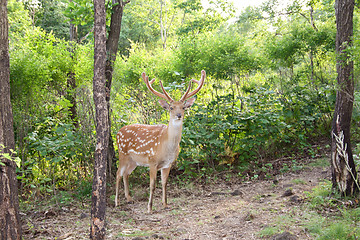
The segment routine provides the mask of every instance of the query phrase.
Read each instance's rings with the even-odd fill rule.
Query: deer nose
[[[182,115],[179,113],[175,115],[178,117],[176,118],[181,119]]]

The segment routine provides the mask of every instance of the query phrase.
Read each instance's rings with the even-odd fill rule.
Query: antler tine
[[[164,94],[161,93],[156,91],[151,85],[155,80],[155,78],[153,79],[149,82],[149,77],[147,76],[146,75],[144,71],[142,74],[142,77],[148,89],[157,96],[162,98],[168,101],[173,102],[173,99],[168,95],[163,86],[161,80],[160,83],[161,87]]]
[[[187,90],[183,96],[181,97],[180,101],[185,101],[186,99],[191,97],[195,95],[202,87],[203,86],[206,75],[206,74],[205,70],[202,70],[201,73],[201,77],[200,81],[194,80],[196,79],[191,79],[189,83],[189,86]],[[198,85],[198,87],[193,91],[189,93],[189,92],[191,88],[191,82],[197,83]]]
[[[191,89],[191,84],[192,86],[191,82],[195,79],[193,79],[189,81],[189,85],[186,91],[182,97],[181,97],[180,101],[182,102],[186,100],[188,94]]]
[[[171,102],[175,101],[168,95],[168,94],[164,88],[162,83],[161,80],[159,82],[162,90],[167,99]]]

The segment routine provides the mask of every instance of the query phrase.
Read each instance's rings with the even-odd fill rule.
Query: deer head
[[[206,75],[205,71],[203,69],[201,72],[201,77],[200,81],[193,79],[190,80],[189,85],[186,91],[180,99],[179,101],[174,101],[169,95],[166,91],[161,81],[159,81],[163,93],[156,91],[152,86],[155,80],[155,78],[150,81],[148,76],[143,72],[142,77],[148,89],[157,96],[165,100],[159,100],[159,103],[162,107],[170,112],[170,119],[175,120],[183,120],[184,111],[192,106],[195,101],[195,98],[190,98],[193,96],[202,88]],[[191,88],[191,82],[198,84],[197,88],[190,92]]]

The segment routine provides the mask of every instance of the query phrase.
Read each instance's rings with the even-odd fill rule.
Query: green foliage
[[[54,1],[56,0],[40,0],[40,6],[37,10],[35,14],[36,22],[36,26],[40,27],[48,33],[53,33],[57,38],[62,39],[69,39],[69,29],[70,27],[68,19],[64,16],[63,11],[64,13],[66,5],[68,2],[68,0]]]
[[[183,131],[182,148],[180,155],[181,162],[179,168],[187,173],[202,168],[198,166],[214,167],[225,164],[243,165],[257,159],[267,159],[282,156],[288,154],[289,150],[299,151],[305,151],[309,145],[318,135],[317,128],[328,129],[328,120],[325,116],[329,114],[330,108],[324,108],[324,105],[329,105],[327,98],[314,92],[308,91],[304,88],[290,91],[286,94],[281,94],[265,88],[258,88],[250,91],[248,97],[240,97],[236,98],[232,95],[221,96],[206,105],[196,104],[185,122]]]
[[[268,53],[269,59],[273,59],[274,69],[279,65],[285,67],[290,67],[301,62],[303,57],[310,52],[312,55],[317,53],[321,54],[328,51],[334,51],[335,30],[325,25],[319,29],[315,29],[309,24],[300,20],[298,22],[291,24],[289,29],[285,32],[275,35],[269,35],[265,44],[267,55]]]
[[[259,232],[260,239],[261,238],[269,238],[274,235],[278,233],[279,233],[279,229],[278,227],[268,226],[270,227],[265,227],[264,229]]]
[[[357,236],[356,232],[354,232],[352,227],[343,223],[344,222],[340,222],[340,223],[331,224],[330,226],[323,230],[319,233],[320,236],[316,239],[321,240],[333,240],[331,239],[352,240],[357,239],[356,234]]]
[[[9,34],[11,35],[15,35],[19,33],[25,32],[25,30],[31,26],[31,20],[29,14],[29,13],[25,8],[23,3],[19,1],[13,0],[9,0],[7,5],[8,11],[8,16],[10,28]]]
[[[329,202],[329,197],[332,192],[331,188],[331,184],[329,181],[325,181],[325,182],[319,184],[317,187],[313,189],[311,193],[309,193],[309,202],[311,203],[311,207],[315,209],[321,209],[323,206],[328,204],[330,205],[334,204],[330,201]]]
[[[20,167],[21,161],[21,159],[19,157],[15,157],[17,153],[12,149],[9,149],[10,153],[8,153],[4,152],[5,146],[1,144],[0,145],[0,159],[6,159],[10,161],[14,161],[16,163],[17,167]],[[0,162],[0,166],[5,166],[5,165],[1,160]]]
[[[33,184],[29,187],[38,189],[41,193],[44,190],[52,193],[55,188],[64,187],[81,178],[84,172],[80,170],[88,167],[86,162],[89,150],[85,146],[86,138],[75,132],[72,124],[62,122],[57,119],[48,117],[36,124],[33,131],[29,133],[27,138],[28,144],[27,148],[29,153],[32,157],[25,162],[25,169],[30,170],[23,173],[23,177],[36,179],[39,184],[38,186]],[[54,189],[49,188],[44,189],[42,185],[47,185],[52,184]]]
[[[65,9],[64,14],[68,19],[72,19],[73,23],[76,25],[85,25],[90,23],[93,22],[93,10],[94,6],[92,1],[84,0],[73,0],[68,3],[66,10]]]
[[[12,43],[11,43],[13,50],[11,56],[11,96],[18,101],[29,101],[29,98],[47,97],[49,91],[46,87],[53,88],[50,90],[61,92],[66,80],[67,73],[72,69],[72,61],[68,49],[69,45],[65,42],[57,39],[51,34],[47,34],[39,29],[35,28],[35,29],[26,31],[25,36],[20,38],[11,39]]]
[[[74,64],[73,66],[73,70],[74,72],[77,85],[81,88],[84,87],[88,89],[89,84],[91,85],[93,77],[93,44],[91,43],[86,43],[88,44],[76,45],[74,56],[74,58],[72,62]]]
[[[210,1],[208,8],[204,12],[201,1],[197,0],[187,0],[189,1],[184,1],[175,6],[176,9],[179,9],[184,12],[182,23],[177,29],[177,34],[181,37],[196,37],[199,33],[210,32],[222,25],[221,24],[232,16],[234,11],[232,6],[230,2],[224,1]],[[221,7],[222,13],[217,12]]]
[[[258,8],[249,6],[246,9],[241,12],[237,19],[236,23],[234,27],[238,32],[245,35],[250,33],[256,28],[257,24],[257,22],[263,18]]]
[[[237,33],[225,33],[213,34],[205,33],[207,34],[202,34],[195,38],[187,38],[182,41],[178,53],[179,58],[178,67],[185,76],[193,75],[204,69],[210,75],[219,80],[229,79],[233,78],[235,74],[244,72],[246,73],[257,70],[259,66],[258,62],[255,56],[245,44],[243,39]]]
[[[76,187],[74,197],[80,200],[88,199],[91,197],[92,191],[92,180],[90,179],[85,179],[81,181],[80,181]]]
[[[175,74],[174,65],[175,57],[172,50],[148,51],[143,44],[133,44],[128,57],[124,56],[117,61],[115,65],[115,71],[116,71],[114,76],[115,80],[122,84],[131,85],[139,82],[141,78],[141,73],[144,72],[151,78],[160,79],[165,82],[169,82],[174,79]],[[143,89],[146,89],[146,85],[142,84]]]
[[[162,80],[165,87],[175,99],[179,98],[191,78],[198,79],[203,68],[207,73],[205,85],[199,93],[195,104],[187,114],[184,125],[178,169],[185,172],[189,178],[205,177],[213,171],[226,169],[242,172],[251,167],[266,172],[274,167],[268,160],[274,158],[305,154],[313,156],[315,152],[310,150],[310,146],[321,138],[328,136],[335,98],[336,80],[335,28],[332,1],[309,2],[314,11],[309,11],[309,6],[303,8],[298,0],[293,2],[280,11],[277,1],[268,1],[258,8],[248,8],[235,19],[228,21],[233,15],[231,2],[222,0],[212,1],[205,8],[200,0],[156,1],[133,0],[125,6],[119,46],[121,50],[115,63],[111,93],[111,116],[113,137],[122,126],[135,122],[151,124],[158,123],[167,123],[167,114],[157,104],[158,99],[151,94],[141,80],[141,73],[145,71],[150,78],[157,78],[154,87],[159,90],[158,81]],[[91,29],[93,25],[93,3],[89,0],[55,1],[48,0],[19,2],[10,0],[8,5],[10,26],[11,98],[14,114],[14,124],[17,149],[24,163],[19,170],[26,191],[32,194],[54,192],[62,188],[79,188],[79,195],[87,196],[89,187],[86,183],[92,163],[95,132],[95,112],[92,98],[93,50]],[[79,128],[74,129],[70,114],[71,103],[67,99],[69,93],[76,97]],[[72,45],[67,42],[69,20],[78,26],[79,43]],[[358,28],[354,28],[354,46],[350,51],[356,63],[359,55]],[[301,167],[293,161],[283,165],[280,171],[284,172]],[[357,108],[359,97],[356,84],[354,122],[358,122],[359,112]],[[75,75],[76,89],[68,87],[68,77]],[[111,1],[106,1],[108,17],[113,7]],[[356,64],[355,79],[359,72]],[[354,124],[353,133],[357,132]]]
[[[265,226],[258,234],[262,237],[270,238],[276,234],[285,231],[291,231],[291,226],[297,225],[297,230],[306,232],[307,237],[311,239],[323,240],[338,239],[350,240],[351,239],[357,239],[360,233],[360,229],[358,225],[360,218],[360,209],[357,204],[348,204],[358,202],[354,199],[345,199],[340,196],[332,192],[332,183],[329,181],[324,181],[312,189],[303,199],[304,201],[299,205],[292,205],[292,211],[288,214],[283,215],[276,217],[274,222],[269,226]]]
[[[316,239],[326,240],[327,239],[345,239],[343,240],[357,239],[360,233],[360,230],[357,226],[357,224],[360,219],[360,207],[352,208],[343,201],[341,196],[335,195],[332,191],[332,185],[330,181],[325,181],[313,189],[308,195],[308,200],[310,209],[313,209],[319,212],[319,216],[316,216],[317,220],[315,221],[309,221],[306,225],[307,229],[309,229],[309,232],[317,237]],[[321,213],[330,210],[328,209],[332,209],[332,211],[336,211],[338,216],[335,216],[335,221],[328,222],[323,216],[322,218]],[[352,200],[348,201],[352,203]]]
[[[45,157],[52,156],[53,158],[49,159],[50,163],[54,163],[67,164],[66,159],[70,158],[75,155],[76,155],[77,147],[81,142],[78,135],[75,135],[72,130],[72,124],[65,124],[60,122],[56,122],[56,120],[51,118],[47,118],[36,126],[36,130],[30,133],[28,138],[30,150],[38,152],[40,157]]]

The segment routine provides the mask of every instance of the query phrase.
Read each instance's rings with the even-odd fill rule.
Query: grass
[[[290,227],[295,225],[314,239],[319,240],[352,240],[359,239],[360,235],[360,205],[350,206],[346,202],[357,202],[353,199],[345,199],[340,196],[333,193],[332,190],[332,185],[330,181],[323,181],[310,192],[307,193],[306,200],[304,204],[292,208],[292,211],[284,215],[278,216],[274,221],[274,226],[266,227],[258,233],[261,238],[267,238],[284,231],[288,231]],[[298,182],[302,185],[302,180]]]
[[[350,227],[342,222],[340,222],[332,224],[326,228],[321,230],[319,234],[320,236],[316,239],[321,240],[331,240],[335,239],[342,240],[353,240],[358,239],[355,233],[351,231]]]
[[[357,239],[360,235],[360,228],[359,224],[360,218],[360,207],[358,206],[354,208],[345,204],[347,200],[336,194],[333,194],[332,189],[332,185],[330,181],[324,181],[314,188],[312,192],[308,194],[308,201],[305,206],[312,215],[311,220],[307,221],[306,226],[309,232],[315,236],[319,240],[335,239],[344,240]]]
[[[281,231],[279,227],[275,226],[270,226],[266,227],[258,233],[259,237],[262,238],[268,238],[276,234],[280,233],[280,231]]]
[[[294,179],[293,178],[292,183],[300,185],[306,185],[307,184],[305,180],[301,179]]]
[[[149,237],[153,235],[155,233],[151,232],[147,232],[139,230],[133,229],[126,229],[124,230],[116,236],[119,237]]]
[[[309,167],[322,167],[324,168],[330,166],[330,163],[328,158],[317,158],[319,159],[314,159],[316,160],[308,164]]]

